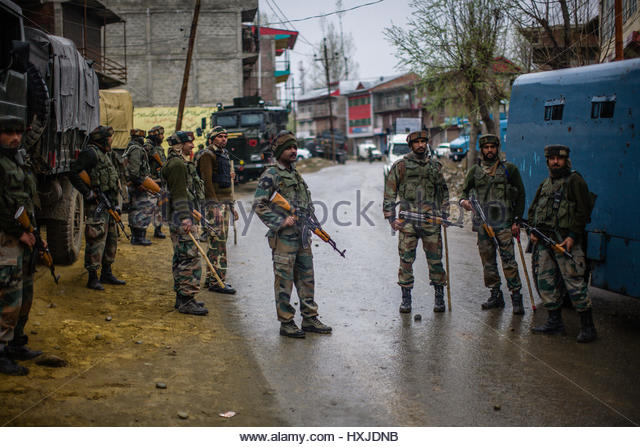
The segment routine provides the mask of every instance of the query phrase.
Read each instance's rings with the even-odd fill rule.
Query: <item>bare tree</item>
[[[530,43],[532,55],[532,61],[539,69],[558,69],[589,64],[595,62],[599,53],[598,4],[597,0],[502,0],[502,6],[513,22],[518,31]]]
[[[386,37],[397,49],[398,66],[410,68],[422,77],[422,86],[427,98],[426,108],[434,112],[439,112],[446,108],[457,110],[468,116],[471,129],[470,140],[469,163],[474,163],[477,155],[474,149],[482,120],[488,132],[495,133],[496,125],[491,113],[495,106],[505,95],[505,85],[493,70],[493,64],[506,35],[506,17],[501,7],[500,0],[413,0],[410,4],[414,12],[407,24],[401,26],[393,25],[385,30]]]
[[[341,36],[342,33],[338,32],[334,24],[330,22],[322,21],[323,34],[326,39],[328,57],[329,59],[329,73],[331,83],[347,79],[347,73],[350,78],[357,77],[358,64],[354,61],[355,46],[351,33],[347,33]],[[324,39],[314,45],[314,54],[311,60],[308,76],[313,88],[326,87],[326,82],[325,69],[323,57],[324,51],[323,47],[324,43]]]

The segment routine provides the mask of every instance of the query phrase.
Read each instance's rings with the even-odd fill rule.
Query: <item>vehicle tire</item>
[[[84,204],[82,195],[73,187],[70,192],[69,205],[69,211],[65,220],[50,220],[47,224],[47,237],[50,250],[56,264],[68,265],[73,263],[78,259],[82,244],[82,238],[84,223]]]

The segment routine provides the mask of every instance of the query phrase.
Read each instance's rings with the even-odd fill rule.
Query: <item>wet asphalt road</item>
[[[594,291],[595,321],[600,337],[597,342],[585,345],[575,343],[580,320],[573,310],[563,310],[568,336],[543,336],[530,334],[530,328],[545,321],[546,311],[531,312],[528,292],[523,288],[527,310],[524,316],[512,316],[510,302],[504,310],[480,311],[480,305],[487,297],[474,235],[469,229],[448,229],[453,310],[442,314],[433,314],[433,289],[429,285],[424,254],[420,244],[414,270],[415,278],[413,314],[399,315],[400,289],[396,284],[398,263],[397,242],[381,212],[383,184],[382,163],[351,163],[304,175],[315,201],[322,201],[331,210],[338,201],[347,201],[324,226],[340,247],[348,249],[345,260],[316,237],[314,243],[316,293],[321,319],[334,328],[332,336],[312,335],[301,341],[279,336],[274,303],[271,256],[265,236],[266,228],[255,215],[246,229],[242,216],[238,224],[238,245],[230,244],[230,278],[239,293],[234,297],[219,296],[226,316],[246,338],[281,408],[281,417],[291,426],[620,426],[640,424],[640,385],[635,377],[640,369],[640,301]],[[362,218],[357,226],[358,190],[363,209],[370,200],[374,202],[366,214],[373,224]],[[237,195],[245,210],[250,209],[250,188],[242,187]],[[420,313],[423,320],[415,322],[413,316]],[[322,208],[316,206],[318,217],[322,219]]]

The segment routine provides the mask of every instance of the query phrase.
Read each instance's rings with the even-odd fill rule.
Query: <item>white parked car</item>
[[[308,149],[304,148],[298,148],[297,151],[297,158],[298,162],[300,160],[311,158],[312,156],[311,152]]]
[[[441,143],[436,147],[435,151],[435,155],[439,158],[444,157],[448,157],[450,153],[450,144],[448,143]]]
[[[393,163],[411,151],[406,140],[408,134],[397,134],[390,137],[389,147],[389,151],[387,159],[387,162],[384,166],[384,175],[385,179],[388,174]]]
[[[357,156],[358,160],[367,160],[369,157],[369,151],[371,151],[372,158],[375,160],[382,160],[382,154],[380,150],[372,143],[364,143],[358,145],[358,152]]]

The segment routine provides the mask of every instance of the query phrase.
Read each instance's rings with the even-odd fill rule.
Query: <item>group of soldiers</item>
[[[154,217],[154,236],[163,239],[162,222],[169,226],[173,250],[172,270],[176,295],[174,306],[180,313],[203,316],[209,313],[203,302],[196,300],[202,277],[201,258],[206,261],[205,287],[214,292],[232,294],[236,291],[227,281],[227,240],[230,219],[238,220],[232,192],[234,178],[225,129],[217,125],[207,136],[207,146],[193,155],[194,133],[179,130],[167,138],[169,149],[166,159],[162,145],[165,130],[158,125],[147,132],[132,128],[131,140],[124,154],[129,203],[129,224],[134,245],[147,246],[146,230]],[[259,179],[254,199],[254,210],[268,229],[268,243],[272,252],[275,303],[282,336],[304,339],[306,332],[329,334],[333,329],[318,319],[318,305],[314,299],[314,270],[310,239],[313,232],[332,242],[322,229],[313,225],[314,209],[309,188],[296,168],[297,140],[292,132],[282,131],[271,143],[276,165],[267,168]],[[580,175],[571,169],[568,146],[554,145],[544,148],[550,176],[540,185],[528,213],[533,247],[533,271],[537,289],[548,312],[548,321],[533,332],[552,334],[565,332],[561,313],[562,299],[567,294],[582,317],[578,342],[590,342],[596,338],[585,276],[585,227],[591,210],[588,187]],[[15,362],[40,356],[41,351],[29,350],[24,330],[33,298],[34,235],[16,222],[14,212],[22,206],[35,224],[34,206],[36,183],[20,144],[25,122],[15,117],[0,117],[0,169],[5,179],[0,197],[0,374],[27,375],[27,368]],[[439,162],[429,156],[427,132],[412,132],[406,139],[412,151],[393,165],[385,182],[383,211],[392,228],[399,233],[399,258],[398,283],[402,290],[401,313],[411,313],[414,263],[419,239],[426,254],[430,281],[435,290],[434,312],[445,312],[444,289],[448,280],[442,261],[442,228],[449,225],[449,191]],[[499,252],[515,315],[524,314],[518,266],[514,254],[513,237],[519,238],[526,193],[517,167],[500,158],[500,139],[488,133],[480,138],[481,160],[468,171],[459,205],[486,218],[474,225],[484,272],[484,280],[491,293],[482,310],[505,307],[496,257]],[[124,285],[113,273],[119,227],[124,230],[117,205],[121,186],[118,171],[110,155],[113,129],[102,125],[89,133],[88,142],[71,168],[70,181],[84,197],[86,246],[84,264],[89,276],[87,288],[104,291],[103,284]],[[291,295],[295,284],[302,318],[301,327],[295,324]],[[205,253],[199,242],[204,236],[209,243]],[[199,223],[205,234],[193,236]],[[554,237],[559,243],[547,243]]]
[[[593,203],[586,183],[579,173],[571,169],[570,149],[562,145],[549,145],[544,148],[549,174],[539,187],[528,211],[528,223],[522,220],[525,206],[525,190],[518,168],[500,157],[500,139],[491,133],[479,137],[480,155],[479,163],[468,170],[459,202],[461,209],[474,212],[474,229],[477,233],[478,249],[483,268],[485,286],[490,289],[490,297],[481,306],[483,310],[505,307],[496,253],[500,255],[504,274],[511,297],[513,314],[524,315],[522,287],[515,255],[513,239],[519,240],[522,225],[528,228],[533,245],[532,264],[534,280],[549,317],[543,326],[531,328],[534,333],[556,334],[565,332],[560,310],[567,295],[580,315],[581,326],[577,342],[592,342],[597,336],[592,317],[591,302],[587,294],[587,267],[584,249],[586,241],[585,227],[588,222]],[[408,135],[407,141],[412,151],[393,165],[385,182],[383,211],[393,230],[400,232],[398,243],[400,261],[398,283],[402,291],[401,313],[411,313],[414,263],[418,239],[422,241],[428,264],[430,282],[435,288],[434,312],[445,311],[444,288],[447,283],[447,276],[442,264],[442,227],[452,224],[448,219],[450,211],[449,191],[443,176],[441,164],[429,155],[426,131],[417,131]],[[397,217],[396,210],[398,205],[401,213]]]

